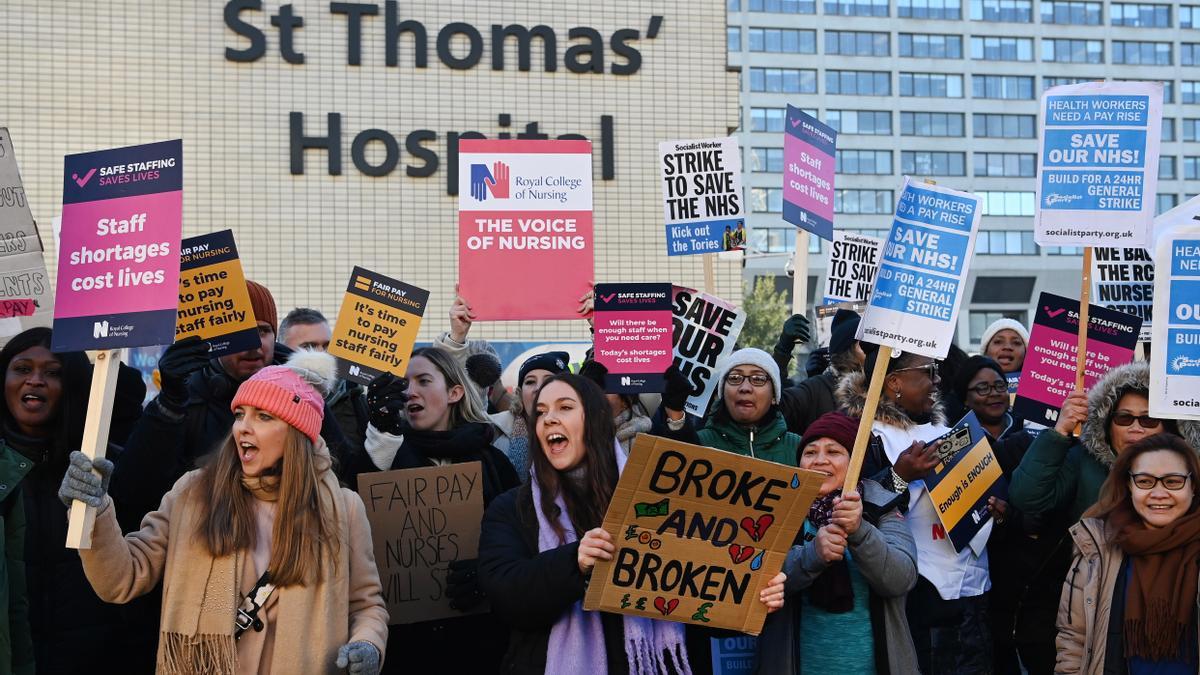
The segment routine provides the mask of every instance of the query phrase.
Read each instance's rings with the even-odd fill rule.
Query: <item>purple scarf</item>
[[[548,643],[546,673],[581,675],[585,673],[606,674],[608,670],[602,622],[598,612],[584,611],[580,599],[552,627]],[[626,651],[631,675],[651,675],[668,672],[666,658],[669,653],[674,671],[680,675],[691,675],[686,653],[683,624],[625,615],[623,619]],[[539,527],[538,540],[539,552],[545,552],[576,541],[575,527],[570,521],[561,493],[555,501],[560,513],[558,520],[565,534],[566,542],[559,542],[541,505],[541,493],[535,470],[531,466],[533,499]],[[615,450],[619,473],[624,467],[627,457],[617,442]]]

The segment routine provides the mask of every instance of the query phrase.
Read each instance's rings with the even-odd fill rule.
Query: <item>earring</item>
[[[896,398],[898,401],[901,397],[901,392],[897,391],[896,394]]]

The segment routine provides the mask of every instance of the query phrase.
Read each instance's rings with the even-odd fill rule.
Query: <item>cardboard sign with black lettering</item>
[[[405,373],[429,295],[427,291],[355,266],[334,327],[329,353],[337,358],[339,377],[365,385],[384,371],[401,377]]]
[[[673,364],[690,383],[691,391],[685,405],[686,413],[703,417],[718,384],[714,376],[717,361],[722,357],[732,353],[747,317],[746,313],[723,299],[691,289],[675,286],[673,290],[672,315]]]
[[[826,475],[731,453],[641,434],[635,440],[602,524],[617,545],[613,560],[596,563],[583,608],[759,634],[766,616],[766,606],[759,601],[758,593],[778,572]]]
[[[483,508],[481,469],[480,461],[442,466],[360,474],[358,478],[358,492],[364,503],[371,529],[382,592],[392,624],[407,624],[485,612],[489,609],[486,603],[464,612],[450,607],[450,599],[445,595],[447,567],[452,561],[477,559]]]

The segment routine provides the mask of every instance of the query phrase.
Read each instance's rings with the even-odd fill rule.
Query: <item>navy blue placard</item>
[[[71,155],[64,157],[63,205],[69,204],[182,190],[182,139]]]

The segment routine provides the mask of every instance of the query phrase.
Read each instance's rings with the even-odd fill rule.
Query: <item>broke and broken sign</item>
[[[585,608],[759,634],[766,616],[766,606],[758,600],[759,591],[777,574],[826,475],[722,451],[640,434],[634,443],[602,525],[613,537],[617,548],[613,560],[596,563],[584,603]]]
[[[337,357],[339,377],[365,385],[384,371],[401,377],[405,373],[429,295],[427,291],[355,266],[334,328],[329,353]]]

